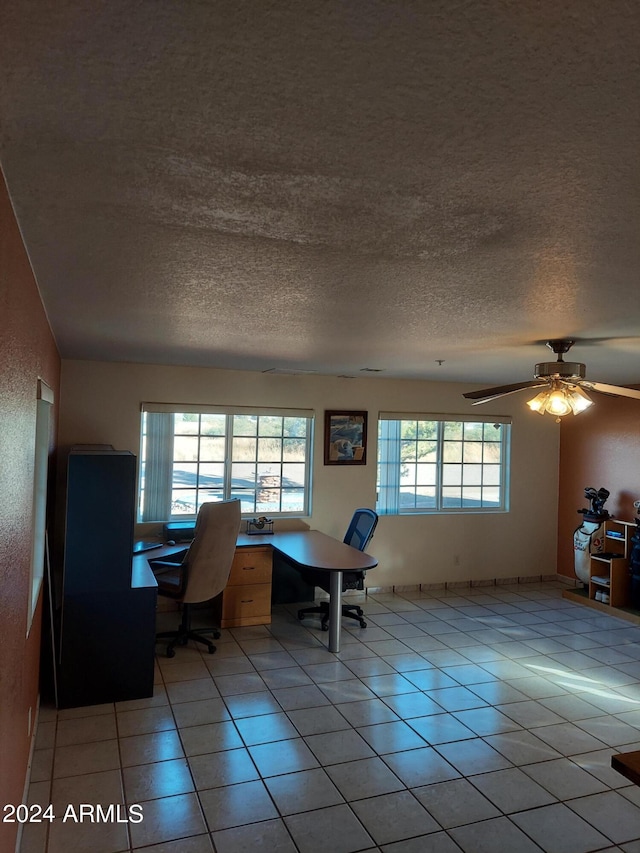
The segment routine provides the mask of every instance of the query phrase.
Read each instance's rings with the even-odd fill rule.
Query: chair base
[[[206,646],[209,654],[213,654],[216,650],[216,647],[204,634],[211,634],[215,640],[221,637],[219,630],[215,628],[191,629],[191,618],[189,605],[183,605],[182,620],[177,630],[173,631],[165,631],[156,634],[156,641],[163,639],[171,639],[166,648],[166,656],[172,659],[175,655],[175,646],[179,645],[186,646],[190,639]]]
[[[328,631],[329,613],[329,602],[323,601],[317,606],[308,608],[300,609],[297,615],[299,620],[303,620],[307,614],[321,614],[321,627],[323,631]],[[342,617],[350,618],[358,622],[361,628],[366,628],[368,623],[363,619],[364,611],[357,605],[342,604]]]

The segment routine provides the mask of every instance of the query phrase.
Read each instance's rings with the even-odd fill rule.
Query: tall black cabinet
[[[67,468],[64,551],[56,641],[58,706],[63,708],[149,697],[153,692],[155,633],[156,583],[150,570],[140,576],[132,576],[133,536],[136,495],[136,457],[127,451],[80,449],[70,451]]]

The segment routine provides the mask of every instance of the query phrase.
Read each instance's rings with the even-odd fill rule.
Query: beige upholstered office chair
[[[370,508],[360,508],[355,511],[343,540],[347,544],[363,552],[373,536],[378,520],[378,514]],[[330,573],[316,569],[301,572],[304,581],[310,585],[322,588],[325,592],[329,592],[330,586]],[[346,571],[342,573],[342,592],[353,589],[364,590],[365,571]],[[329,602],[322,600],[318,606],[298,610],[298,619],[302,620],[309,614],[321,614],[321,627],[323,631],[328,630],[329,610]],[[366,628],[367,624],[363,618],[364,614],[362,609],[358,605],[342,603],[342,616],[357,621],[362,628]]]
[[[148,560],[158,581],[158,593],[182,602],[182,618],[178,630],[158,633],[156,639],[170,639],[166,649],[166,657],[174,657],[176,645],[186,645],[190,639],[206,645],[210,654],[215,651],[215,646],[202,634],[211,633],[216,640],[220,635],[217,628],[191,629],[191,605],[213,599],[223,591],[227,583],[234,556],[241,518],[240,500],[202,504],[197,517],[194,539],[189,548],[175,556],[174,560],[168,559]]]

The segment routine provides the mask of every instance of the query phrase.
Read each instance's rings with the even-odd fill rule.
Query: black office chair
[[[360,508],[355,511],[343,541],[360,551],[364,551],[373,536],[378,520],[378,515],[372,510],[368,508]],[[330,573],[319,570],[308,570],[301,573],[304,581],[312,586],[322,588],[325,592],[329,592],[330,582]],[[355,589],[364,590],[365,570],[359,571],[346,571],[342,573],[342,591]],[[303,620],[307,614],[321,614],[321,627],[323,631],[328,629],[329,611],[329,603],[322,600],[318,606],[298,610],[298,619]],[[358,605],[350,604],[342,604],[342,616],[358,621],[361,628],[367,628],[367,623],[363,618],[364,612]]]
[[[234,556],[241,520],[240,500],[209,502],[202,505],[198,513],[193,541],[188,549],[165,559],[149,560],[158,584],[158,593],[182,602],[182,620],[177,630],[158,633],[156,639],[170,639],[166,649],[166,657],[175,657],[175,645],[186,645],[190,639],[205,645],[210,653],[215,652],[215,645],[202,635],[209,633],[216,639],[221,635],[217,628],[191,629],[191,605],[212,599],[219,595],[226,587]]]

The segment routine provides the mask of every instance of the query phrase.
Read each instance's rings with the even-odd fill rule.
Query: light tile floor
[[[559,583],[529,584],[367,596],[367,629],[345,626],[341,654],[331,655],[325,647],[327,636],[312,619],[299,623],[293,606],[275,608],[272,625],[224,631],[214,656],[190,647],[178,648],[175,658],[158,657],[154,698],[61,711],[41,709],[29,794],[30,803],[53,804],[56,821],[26,824],[21,853],[115,853],[143,849],[155,853],[237,853],[262,850],[268,853],[378,851],[386,853],[498,853],[618,851],[640,853],[640,790],[609,767],[612,752],[640,749],[640,627],[563,600]],[[60,819],[68,804],[122,804],[121,822],[94,823]],[[130,805],[141,804],[143,822],[125,822]]]

